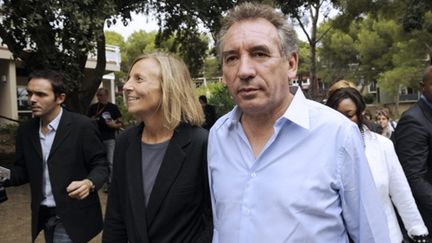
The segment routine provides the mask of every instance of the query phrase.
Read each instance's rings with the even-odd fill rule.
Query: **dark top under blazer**
[[[183,124],[176,128],[168,146],[146,208],[143,188],[141,152],[141,136],[143,128],[142,124],[127,130],[118,137],[115,150],[113,176],[108,198],[103,237],[103,243],[121,243],[125,242],[138,243],[155,243],[196,242],[210,242],[212,230],[211,223],[211,209],[209,193],[207,170],[207,143],[208,133],[204,129]]]
[[[410,185],[412,191],[418,207],[429,232],[432,232],[432,109],[428,107],[424,100],[420,99],[417,103],[405,112],[402,116],[398,124],[394,133],[394,139],[396,151]]]
[[[71,182],[88,178],[95,184],[96,188],[100,188],[106,180],[108,173],[107,161],[104,146],[97,129],[90,119],[82,115],[73,113],[63,110],[63,111],[50,152],[48,160],[49,173],[54,199],[56,203],[56,213],[60,218],[70,238],[76,243],[87,242],[102,230],[102,214],[98,193],[91,193],[87,198],[80,200],[69,197],[66,188]],[[16,151],[16,161],[11,170],[11,179],[7,185],[19,185],[29,182],[31,187],[32,231],[33,242],[43,226],[39,225],[39,214],[40,204],[42,200],[43,160],[39,134],[40,119],[34,118],[22,124],[17,130]]]

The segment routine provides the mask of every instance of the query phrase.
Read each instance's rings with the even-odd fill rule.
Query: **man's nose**
[[[244,55],[240,58],[239,63],[238,75],[239,79],[240,79],[244,81],[248,81],[255,77],[256,73],[253,63],[251,59],[248,55]]]
[[[33,94],[32,94],[28,96],[28,99],[30,103],[36,103],[36,96]]]

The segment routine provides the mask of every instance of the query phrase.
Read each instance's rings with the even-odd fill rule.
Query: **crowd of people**
[[[0,181],[5,187],[31,184],[32,234],[33,242],[42,230],[48,243],[86,243],[102,231],[102,243],[214,242],[219,243],[306,242],[310,243],[335,242],[377,243],[430,242],[429,233],[432,228],[432,66],[427,68],[420,83],[423,93],[419,101],[402,115],[397,124],[392,121],[388,111],[384,109],[377,111],[376,123],[371,115],[368,119],[365,102],[361,94],[351,82],[343,80],[335,83],[330,89],[325,105],[306,99],[301,89],[291,93],[289,81],[296,77],[299,59],[296,34],[284,15],[267,5],[246,2],[232,8],[222,20],[216,48],[222,67],[223,81],[236,104],[230,112],[217,119],[215,107],[208,104],[206,95],[196,98],[188,68],[182,60],[169,53],[157,52],[139,55],[131,65],[124,89],[128,110],[140,123],[117,134],[122,125],[121,114],[116,106],[109,102],[108,90],[101,88],[96,93],[98,101],[89,108],[88,117],[70,112],[62,106],[66,92],[61,73],[50,70],[34,71],[28,78],[27,87],[33,118],[18,127],[16,147],[16,163],[9,169],[0,167]],[[104,220],[97,191],[107,182],[108,198]]]

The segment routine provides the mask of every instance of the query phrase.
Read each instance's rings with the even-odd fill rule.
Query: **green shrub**
[[[2,135],[0,140],[0,144],[3,145],[14,145],[15,143],[16,132],[19,125],[20,124],[14,123],[6,123],[8,124],[4,124],[0,125],[0,135]]]
[[[235,104],[229,93],[227,88],[223,83],[219,82],[214,82],[216,83],[211,83],[207,85],[207,87],[201,86],[197,91],[199,95],[206,95],[208,98],[208,103],[213,105],[216,107],[217,113],[219,117],[229,112],[235,105]]]

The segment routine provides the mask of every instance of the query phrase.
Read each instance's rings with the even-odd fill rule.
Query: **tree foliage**
[[[0,36],[3,42],[13,54],[14,58],[22,61],[24,74],[36,69],[48,68],[62,71],[65,75],[68,93],[66,102],[70,109],[84,113],[101,81],[104,74],[106,62],[105,53],[105,40],[103,31],[105,20],[120,15],[126,22],[130,17],[130,10],[144,7],[146,2],[142,1],[95,0],[71,1],[31,0],[23,1],[4,0],[0,6],[2,18],[0,22]],[[86,71],[85,67],[88,55],[92,53],[97,57],[97,63],[94,69]]]
[[[282,12],[292,17],[301,28],[307,39],[309,46],[309,78],[311,82],[311,86],[312,98],[316,99],[320,99],[323,94],[320,94],[318,84],[318,80],[316,76],[317,66],[316,68],[317,61],[316,59],[317,45],[332,27],[333,26],[327,26],[329,27],[326,31],[319,33],[318,28],[319,20],[320,16],[327,17],[333,5],[338,1],[332,0],[297,0],[293,1],[275,0],[276,4],[281,8]]]

